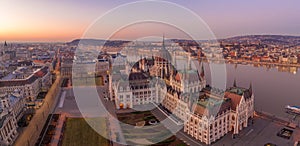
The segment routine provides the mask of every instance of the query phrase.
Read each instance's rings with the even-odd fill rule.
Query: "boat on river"
[[[300,106],[293,106],[287,105],[285,108],[287,113],[291,113],[295,114],[300,115]]]

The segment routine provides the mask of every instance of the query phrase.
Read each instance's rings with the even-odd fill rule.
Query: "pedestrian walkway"
[[[63,91],[62,95],[61,96],[60,101],[58,107],[61,108],[63,107],[64,102],[66,95],[66,91]]]
[[[61,113],[56,127],[56,128],[54,136],[52,138],[50,146],[57,146],[62,144],[62,137],[63,139],[62,134],[63,136],[62,132],[63,134],[66,119],[66,115],[64,112],[62,115]]]

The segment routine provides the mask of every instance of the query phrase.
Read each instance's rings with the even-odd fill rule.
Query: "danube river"
[[[300,105],[300,72],[296,73],[298,69],[292,72],[282,72],[277,68],[255,67],[252,65],[245,65],[237,64],[239,65],[231,64],[226,64],[227,79],[226,83],[228,87],[232,86],[234,79],[236,79],[237,85],[242,87],[249,88],[250,83],[252,83],[252,87],[254,92],[255,98],[255,109],[258,111],[263,111],[286,119],[288,115],[286,114],[284,109],[286,105]],[[207,63],[205,63],[205,71],[208,84],[211,82],[210,70]]]

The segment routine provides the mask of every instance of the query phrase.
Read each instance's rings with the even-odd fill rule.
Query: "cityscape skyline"
[[[300,1],[292,0],[287,2],[280,0],[249,1],[227,0],[202,1],[196,0],[128,0],[117,1],[101,0],[66,0],[62,1],[44,0],[0,0],[0,146],[20,145],[25,146],[44,146],[48,145],[59,146],[79,146],[92,145],[111,146],[134,145],[173,146],[233,145],[266,146],[289,145],[300,146],[300,105],[299,101],[300,73],[300,8]]]
[[[120,2],[100,1],[91,1],[87,2],[77,1],[68,1],[60,2],[46,1],[40,2],[32,0],[27,2],[17,1],[4,1],[0,2],[1,11],[0,16],[1,21],[0,26],[0,40],[14,41],[45,42],[61,42],[70,41],[74,39],[81,38],[88,27],[98,18],[110,10],[120,5],[135,1],[129,0]],[[287,3],[282,1],[264,1],[262,2],[257,0],[249,2],[239,2],[235,0],[223,2],[221,1],[217,2],[189,1],[177,1],[172,2],[191,10],[201,17],[208,25],[218,39],[242,35],[270,34],[281,35],[293,35],[298,36],[300,33],[297,28],[300,24],[300,20],[298,14],[300,10],[296,8],[299,4],[298,0]],[[169,33],[167,37],[174,38],[179,35],[174,31],[169,31],[164,27],[156,26],[149,30],[164,31]],[[126,39],[124,36],[132,37],[134,34],[127,32],[118,39]]]

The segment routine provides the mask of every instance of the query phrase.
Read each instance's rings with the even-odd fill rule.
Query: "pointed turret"
[[[204,78],[205,77],[204,68],[203,64],[202,63],[201,70],[201,75],[200,73],[201,78]]]
[[[198,60],[199,65],[201,62],[201,50],[202,49],[198,48],[197,56]]]
[[[188,58],[188,70],[191,70],[191,55],[189,53]]]
[[[173,59],[172,57],[173,61],[173,65],[175,66],[175,69],[177,67],[176,62],[176,54],[174,50],[173,53]]]
[[[8,46],[6,40],[4,43],[4,47],[7,47]]]
[[[234,79],[233,87],[237,87],[236,79]]]
[[[249,91],[252,96],[252,82],[251,82],[249,87]]]
[[[165,36],[163,35],[162,47],[160,53],[160,55],[158,55],[166,61],[171,62],[172,61],[172,57],[169,52],[166,48],[165,43]]]

